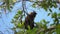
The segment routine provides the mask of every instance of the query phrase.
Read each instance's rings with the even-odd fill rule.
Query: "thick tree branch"
[[[56,27],[55,26],[51,26],[51,27],[45,30],[41,30],[38,32],[36,33],[39,34],[40,32],[44,32],[45,33],[56,29]]]
[[[51,31],[55,29],[55,26],[52,27],[52,25],[49,29],[42,31],[45,32]]]

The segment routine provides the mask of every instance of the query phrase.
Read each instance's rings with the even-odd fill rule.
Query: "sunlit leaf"
[[[13,0],[13,2],[16,2],[18,0]]]
[[[20,10],[19,9],[17,13],[19,14],[22,14],[22,11]]]
[[[20,28],[24,28],[24,23],[20,24],[22,23],[18,23],[17,27]]]

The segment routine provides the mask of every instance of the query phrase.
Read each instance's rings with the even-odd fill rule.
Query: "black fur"
[[[28,29],[28,24],[30,27],[30,29],[33,29],[34,25],[34,19],[36,15],[36,12],[32,12],[28,15],[27,16],[25,19],[25,24],[24,22],[25,28],[26,29]]]

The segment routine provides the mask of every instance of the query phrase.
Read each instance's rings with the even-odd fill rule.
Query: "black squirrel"
[[[32,28],[33,30],[34,24],[34,19],[36,15],[36,12],[32,12],[28,15],[27,16],[25,19],[25,23],[24,21],[25,30],[26,28],[27,30],[29,25],[31,30]]]

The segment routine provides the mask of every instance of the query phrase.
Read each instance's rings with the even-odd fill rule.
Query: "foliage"
[[[15,34],[53,34],[54,32],[55,34],[60,34],[60,23],[59,23],[59,19],[60,19],[60,13],[56,13],[56,12],[54,12],[51,10],[52,7],[57,8],[57,3],[55,1],[52,1],[52,0],[47,0],[47,1],[46,0],[43,0],[42,2],[37,1],[33,3],[32,7],[36,8],[36,5],[38,9],[38,6],[41,8],[44,8],[46,11],[49,10],[48,16],[50,16],[53,19],[53,24],[50,24],[50,27],[49,26],[47,26],[50,23],[50,21],[46,21],[45,19],[42,19],[41,21],[36,23],[36,26],[33,29],[30,29],[30,27],[28,26],[29,29],[27,30],[24,27],[26,27],[24,26],[24,21],[22,22],[22,25],[20,21],[19,18],[23,11],[18,11],[17,14],[14,16],[14,19],[12,19],[13,23],[15,24],[15,26],[13,29],[15,31]],[[24,15],[22,17],[24,16]],[[16,28],[14,29],[14,28]],[[38,6],[37,6],[38,5]],[[48,27],[49,27],[49,28]],[[18,29],[19,29],[19,30]],[[17,31],[18,30],[18,31]]]
[[[55,1],[49,0],[42,0],[44,1],[39,2],[41,1],[37,1],[33,3],[33,7],[36,7],[36,5],[38,5],[37,8],[39,5],[42,9],[43,7],[47,12],[48,9],[51,11],[51,9],[48,8],[56,7],[54,8],[57,8],[57,3]]]
[[[50,24],[50,27],[46,25],[50,23],[50,21],[45,21],[47,20],[43,19],[39,22],[37,22],[35,27],[32,29],[31,30],[29,26],[27,27],[30,29],[27,30],[26,30],[24,25],[24,21],[22,21],[22,18],[26,15],[24,15],[22,10],[18,10],[17,14],[16,14],[12,20],[12,23],[15,25],[12,29],[14,30],[15,34],[51,34],[55,33],[56,34],[60,34],[60,13],[53,12],[51,9],[52,7],[57,8],[58,7],[56,2],[52,0],[45,0],[41,1],[41,2],[36,0],[32,5],[32,7],[37,8],[35,7],[39,8],[37,7],[45,9],[46,11],[49,10],[48,16],[50,16],[53,20],[53,24]],[[11,9],[11,5],[15,5],[13,4],[17,1],[15,0],[4,0],[3,2],[4,4],[0,6],[1,8],[5,8],[6,11],[6,9],[10,10]],[[31,1],[30,0],[30,2],[31,2]],[[5,4],[6,4],[6,5],[5,6]],[[59,9],[60,9],[60,8],[59,7]],[[48,29],[48,27],[49,27],[49,28]]]
[[[60,17],[60,13],[57,13],[55,12],[50,14],[52,19],[53,18],[53,21],[54,23],[53,24],[50,24],[51,25],[50,28],[48,28],[47,24],[51,23],[49,21],[46,21],[45,19],[41,20],[41,21],[36,23],[36,26],[32,30],[30,30],[30,27],[28,27],[29,28],[29,30],[27,30],[24,28],[25,26],[24,26],[24,21],[22,22],[22,25],[19,19],[18,19],[20,15],[22,14],[22,11],[18,11],[14,18],[15,19],[15,21],[14,20],[12,20],[16,27],[15,28],[16,28],[14,31],[15,31],[16,34],[45,34],[45,33],[51,34],[53,33],[56,32],[57,34],[59,34],[60,29],[59,29],[60,27],[59,27],[60,25],[59,25],[59,18],[58,17]],[[17,28],[18,32],[16,31]],[[20,30],[18,30],[19,28]],[[58,23],[58,24],[57,23]],[[57,25],[56,24],[57,24]]]
[[[1,10],[3,7],[5,14],[6,12],[6,10],[12,11],[10,10],[13,9],[14,3],[17,1],[15,0],[0,0],[0,4],[1,2],[0,6]]]

